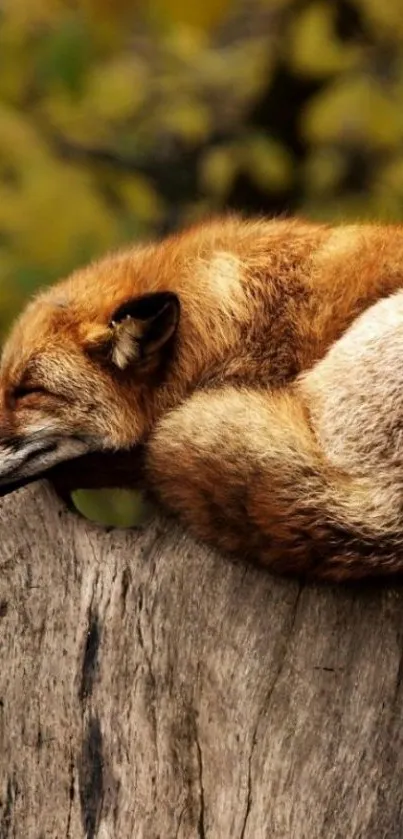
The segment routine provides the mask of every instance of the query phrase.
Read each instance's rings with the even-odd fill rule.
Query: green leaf
[[[59,22],[59,26],[51,32],[47,32],[39,46],[37,54],[37,65],[36,69],[39,81],[46,87],[55,83],[60,83],[73,94],[81,93],[84,77],[92,59],[91,40],[87,28],[79,15],[75,15]]]
[[[128,528],[139,527],[145,524],[151,516],[152,508],[141,491],[118,489],[108,489],[82,490],[78,489],[71,493],[71,499],[78,512],[86,518],[95,523],[111,527]]]

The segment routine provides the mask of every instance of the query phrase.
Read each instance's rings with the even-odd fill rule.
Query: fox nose
[[[62,436],[53,429],[39,430],[37,428],[24,435],[0,439],[0,496],[7,494],[24,485],[44,477],[51,468],[61,462],[70,460],[89,451],[89,443],[76,436],[66,437]]]
[[[30,466],[31,462],[35,460],[40,453],[41,456],[52,453],[57,447],[57,441],[51,440],[44,444],[39,439],[33,439],[28,436],[4,436],[3,440],[0,433],[0,485],[7,484],[15,480],[19,480]]]
[[[29,439],[14,437],[7,438],[2,442],[0,436],[0,497],[12,492],[31,482],[39,479],[44,470],[39,475],[35,468],[30,469],[39,455],[42,460],[57,450],[58,446],[57,441],[53,440],[44,445],[37,440],[33,441]]]

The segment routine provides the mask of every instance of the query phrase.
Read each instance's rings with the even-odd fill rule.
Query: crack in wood
[[[12,825],[14,806],[19,793],[19,789],[14,775],[8,777],[7,780],[6,793],[3,811],[0,822],[0,839],[9,839],[10,835],[10,829]],[[0,801],[0,806],[3,804]]]
[[[203,781],[203,765],[202,752],[196,728],[196,740],[195,738],[197,755],[198,767],[199,789],[199,817],[197,826],[199,839],[206,839],[205,816],[205,797]]]
[[[103,754],[103,742],[99,719],[95,716],[91,716],[84,732],[80,760],[78,766],[81,813],[83,827],[87,839],[95,839],[102,809],[104,791]]]
[[[144,610],[143,596],[141,590],[139,590],[138,597],[138,609],[137,632],[137,636],[147,669],[148,678],[146,684],[148,701],[147,706],[151,720],[151,725],[153,737],[155,753],[155,761],[157,767],[159,763],[158,751],[158,724],[156,707],[157,689],[157,683],[153,669],[151,657],[147,649],[143,632],[142,623],[142,617]],[[155,796],[156,780],[156,772],[152,775],[151,779]]]
[[[271,698],[280,679],[286,662],[289,644],[294,632],[300,600],[303,587],[300,583],[292,608],[290,624],[284,643],[283,654],[273,681],[267,694],[264,703],[259,712],[253,732],[251,740],[251,746],[248,758],[247,794],[246,799],[245,810],[239,839],[245,839],[247,826],[252,806],[252,762],[255,749],[257,742],[257,732],[262,719],[270,704]]]
[[[75,796],[75,768],[73,755],[72,750],[70,754],[69,773],[69,798],[67,819],[66,832],[66,839],[70,839],[71,820],[72,810],[73,805]]]
[[[85,702],[92,694],[95,680],[98,670],[98,656],[100,647],[101,633],[101,627],[98,614],[96,610],[91,610],[89,616],[89,622],[83,659],[81,677],[81,682],[79,692],[79,698],[81,703]]]

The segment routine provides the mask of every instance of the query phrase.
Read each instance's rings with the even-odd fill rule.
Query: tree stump
[[[337,587],[306,585],[271,577],[267,571],[232,563],[194,542],[173,523],[159,516],[141,532],[105,531],[67,511],[48,486],[36,484],[2,500],[0,511],[0,839],[297,839],[378,839],[403,836],[403,592],[399,587]]]

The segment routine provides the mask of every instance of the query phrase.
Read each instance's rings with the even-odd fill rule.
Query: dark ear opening
[[[140,361],[158,352],[169,340],[175,333],[179,321],[180,307],[178,296],[171,292],[156,292],[143,295],[126,301],[117,308],[113,314],[109,325],[112,332],[113,340],[112,359],[119,368],[123,369],[131,362]]]

